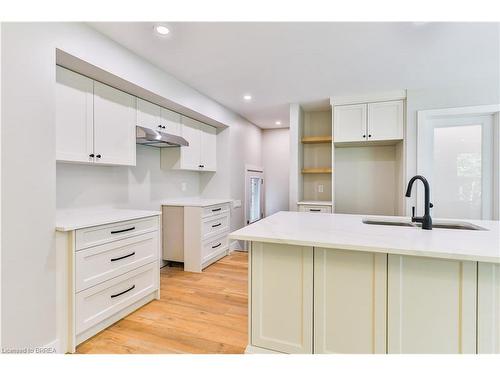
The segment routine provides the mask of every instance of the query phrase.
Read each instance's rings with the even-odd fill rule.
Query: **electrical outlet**
[[[233,208],[237,208],[241,207],[242,203],[241,200],[234,200],[233,203]]]
[[[181,185],[181,191],[185,192],[187,189],[187,184],[186,182],[182,182]]]
[[[318,185],[318,191],[319,193],[323,193],[324,191],[324,186],[325,185],[322,184]]]

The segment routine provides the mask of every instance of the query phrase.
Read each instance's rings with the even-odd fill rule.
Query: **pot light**
[[[243,96],[243,99],[246,101],[250,101],[252,98],[252,96],[248,94],[247,94]]]
[[[164,36],[168,34],[169,34],[170,30],[165,26],[163,25],[158,25],[154,27],[157,34]]]
[[[280,122],[279,120],[275,122],[275,125],[281,125],[281,120]]]

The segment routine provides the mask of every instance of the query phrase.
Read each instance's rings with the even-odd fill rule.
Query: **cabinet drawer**
[[[126,221],[76,230],[75,238],[77,251],[86,248],[103,244],[109,242],[157,230],[159,229],[159,225],[158,216]]]
[[[229,212],[230,208],[229,207],[229,203],[223,203],[223,204],[206,207],[203,210],[202,217],[207,217],[217,215],[224,213]]]
[[[202,224],[202,238],[205,239],[214,236],[223,232],[227,232],[229,229],[229,215],[227,214],[211,217],[203,219]]]
[[[326,213],[330,213],[333,211],[332,210],[331,206],[327,206],[309,205],[300,205],[299,207],[299,211],[302,212],[309,212]]]
[[[204,263],[217,255],[223,251],[226,251],[228,247],[228,232],[226,232],[222,235],[212,240],[206,241],[203,243],[202,254],[202,263]]]
[[[77,252],[75,258],[75,287],[77,292],[88,288],[117,276],[154,261],[158,259],[159,244],[158,231],[154,231],[145,234],[116,241]]]
[[[75,324],[76,330],[76,334],[80,334],[95,325],[151,293],[158,289],[158,262],[153,262],[123,275],[83,291],[76,294],[76,320]]]

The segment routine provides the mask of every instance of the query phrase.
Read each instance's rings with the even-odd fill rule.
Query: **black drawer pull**
[[[219,224],[212,225],[212,228],[214,228],[222,225],[222,223],[217,223]]]
[[[219,244],[212,246],[212,250],[213,249],[217,248],[221,246],[221,243],[217,243]]]
[[[111,298],[115,298],[128,292],[134,289],[135,287],[135,285],[133,285],[133,286],[122,292],[112,295],[111,294]]]
[[[308,211],[313,212],[321,212],[321,209],[311,209]]]
[[[132,256],[135,255],[135,252],[133,252],[127,255],[116,258],[112,258],[110,261],[112,262],[124,259]]]
[[[135,230],[135,226],[133,227],[131,227],[126,229],[114,231],[111,231],[111,234],[116,234],[125,232]]]
[[[216,209],[212,209],[212,213],[213,212],[221,211],[222,209],[223,208],[218,208]]]

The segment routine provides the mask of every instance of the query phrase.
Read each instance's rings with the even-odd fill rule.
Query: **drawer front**
[[[331,213],[332,211],[331,206],[327,206],[309,205],[300,205],[299,207],[299,211],[302,212],[308,212],[327,213]]]
[[[157,216],[146,218],[126,221],[98,226],[76,230],[75,238],[76,242],[76,250],[79,250],[117,240],[157,230],[159,229],[159,221]]]
[[[142,266],[157,260],[159,251],[159,233],[156,231],[128,238],[83,250],[76,253],[75,260],[75,283],[76,291],[78,292]]]
[[[83,291],[76,294],[76,306],[75,326],[77,335],[83,332],[102,321],[158,289],[158,277],[159,267],[158,262],[154,262],[134,270],[128,273]]]
[[[229,203],[223,203],[223,204],[206,207],[203,210],[203,214],[201,215],[205,218],[206,217],[218,215],[225,213],[229,213],[230,209],[230,207]]]
[[[217,255],[221,252],[227,250],[228,246],[228,231],[221,236],[219,236],[212,240],[206,241],[203,243],[202,254],[202,263],[203,263]]]
[[[202,224],[202,239],[206,239],[228,231],[229,229],[229,214],[224,214],[226,215],[221,215],[207,218],[203,219]]]

